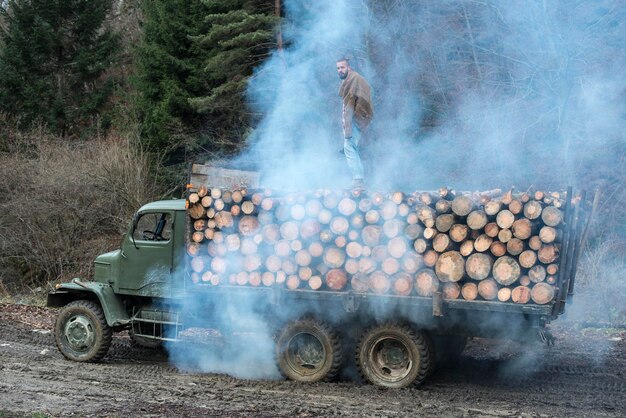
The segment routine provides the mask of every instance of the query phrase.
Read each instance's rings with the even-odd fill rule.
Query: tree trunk
[[[413,282],[412,278],[409,274],[404,272],[400,272],[392,277],[393,289],[394,293],[401,296],[408,296],[412,292],[413,286]]]
[[[492,245],[493,239],[486,234],[482,234],[477,237],[474,241],[474,249],[478,252],[484,252],[490,249],[491,243]]]
[[[439,281],[434,271],[430,269],[422,269],[416,273],[415,286],[417,294],[424,297],[431,297],[433,293],[438,290],[439,286]]]
[[[351,286],[354,291],[362,293],[366,293],[369,289],[369,275],[362,273],[358,273],[353,275],[351,279]]]
[[[497,297],[500,302],[506,302],[510,300],[511,296],[511,289],[507,287],[503,287],[498,290],[498,292]]]
[[[454,198],[451,205],[451,208],[454,213],[459,216],[467,216],[474,208],[474,202],[467,196],[463,195],[459,195]]]
[[[450,228],[449,235],[451,240],[457,243],[459,243],[468,238],[469,229],[467,225],[461,224],[455,224]]]
[[[487,214],[482,210],[473,210],[467,217],[466,222],[468,227],[473,230],[481,230],[488,222]]]
[[[478,294],[478,288],[476,284],[471,282],[468,282],[463,285],[461,289],[461,294],[464,300],[474,300],[477,298]]]
[[[390,288],[391,284],[389,279],[387,275],[380,271],[375,271],[370,275],[369,286],[372,292],[379,294],[383,294],[388,292]]]
[[[466,272],[469,277],[475,280],[482,280],[486,278],[490,275],[493,264],[492,258],[488,255],[483,253],[474,253],[468,257],[465,266]]]
[[[478,292],[481,297],[486,300],[493,300],[497,298],[499,289],[496,283],[493,279],[485,279],[478,283]]]
[[[502,229],[507,229],[511,228],[515,220],[515,217],[513,213],[506,209],[505,210],[501,210],[496,216],[496,222],[498,226]]]
[[[526,250],[519,254],[518,258],[520,266],[528,269],[535,265],[535,264],[537,260],[537,255],[535,251],[531,250]]]
[[[442,290],[443,296],[446,299],[458,299],[460,295],[460,287],[458,283],[454,282],[448,282],[443,284]]]
[[[514,303],[524,304],[529,302],[530,300],[530,293],[531,293],[530,289],[526,286],[516,286],[512,291],[511,298]]]
[[[531,297],[534,303],[542,305],[550,302],[554,299],[555,293],[554,287],[549,284],[545,283],[538,283],[533,286],[531,293]]]
[[[448,234],[442,233],[438,233],[432,241],[432,245],[434,250],[440,253],[443,253],[452,249],[452,243]]]
[[[455,221],[455,214],[441,214],[436,217],[435,222],[435,228],[440,232],[445,233],[449,231]]]

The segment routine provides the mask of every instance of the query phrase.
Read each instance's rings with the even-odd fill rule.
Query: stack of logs
[[[534,191],[516,193],[497,190],[481,193],[455,192],[443,187],[437,192],[392,193],[388,194],[358,190],[323,190],[276,196],[271,191],[229,190],[200,188],[188,196],[188,212],[192,226],[187,250],[192,280],[196,284],[264,286],[284,286],[290,290],[298,289],[367,292],[378,294],[415,295],[430,298],[435,291],[442,292],[444,298],[542,304],[550,303],[555,298],[560,245],[563,232],[565,193]]]

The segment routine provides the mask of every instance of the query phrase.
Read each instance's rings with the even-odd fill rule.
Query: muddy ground
[[[227,375],[180,370],[170,364],[164,352],[132,348],[127,334],[116,334],[110,352],[100,364],[70,363],[57,351],[52,334],[53,310],[32,306],[0,304],[0,417],[27,416],[109,416],[113,417],[150,416],[184,417],[197,416],[273,417],[290,416],[417,416],[438,417],[461,416],[482,417],[505,416],[525,417],[564,416],[626,417],[626,330],[622,328],[606,328],[559,320],[550,327],[557,340],[552,349],[538,344],[529,346],[478,339],[470,341],[458,367],[439,370],[421,387],[401,390],[386,390],[353,381],[331,383],[301,384],[278,380],[247,380],[234,378]]]

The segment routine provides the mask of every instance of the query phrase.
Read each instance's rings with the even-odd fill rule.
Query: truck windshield
[[[171,215],[168,213],[145,213],[140,216],[133,232],[133,238],[138,241],[167,241],[171,238],[172,230],[172,226]]]

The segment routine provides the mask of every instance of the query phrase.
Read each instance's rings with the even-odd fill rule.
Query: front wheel
[[[57,317],[55,325],[55,341],[60,351],[67,359],[79,362],[97,362],[105,356],[111,344],[112,336],[112,331],[106,322],[105,316],[100,305],[92,301],[84,300],[77,300],[66,305],[61,311]]]
[[[402,388],[422,383],[432,371],[432,344],[427,334],[413,330],[409,325],[391,323],[376,326],[365,332],[357,348],[357,365],[364,379],[374,385],[390,388]]]
[[[342,352],[340,340],[334,331],[324,323],[310,318],[306,318],[289,323],[283,328],[276,341],[276,353],[277,363],[280,371],[285,377],[295,381],[306,382],[315,382],[323,380],[330,380],[336,376],[341,366],[342,360]]]

